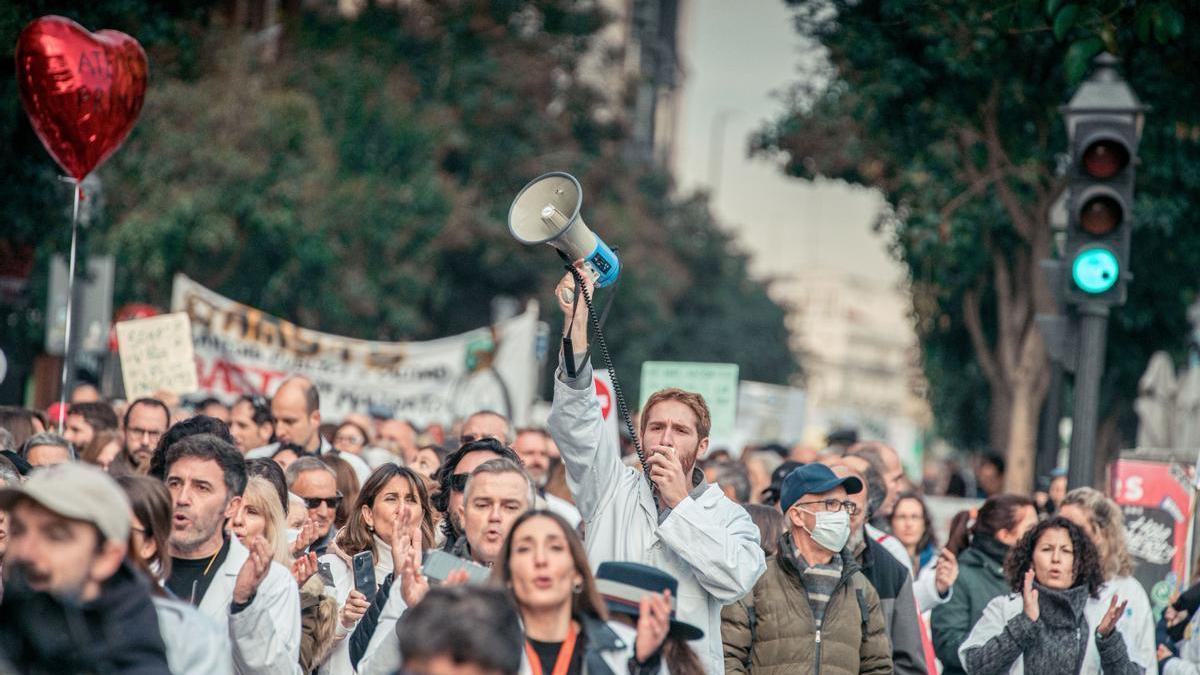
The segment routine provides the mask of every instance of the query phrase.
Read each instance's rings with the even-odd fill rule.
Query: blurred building
[[[603,121],[613,121],[623,118],[631,129],[630,155],[638,160],[667,168],[673,167],[678,133],[685,71],[680,56],[682,50],[680,41],[689,4],[688,0],[598,0],[598,4],[614,18],[600,33],[580,66],[580,77],[603,94],[607,103],[595,112]]]
[[[773,294],[792,308],[788,320],[796,351],[803,357],[809,424],[824,431],[843,426],[858,428],[861,438],[880,438],[889,440],[905,452],[931,422],[931,413],[925,398],[926,383],[922,374],[917,340],[908,311],[910,304],[908,293],[892,284],[845,272],[810,268],[777,280],[772,286]]]

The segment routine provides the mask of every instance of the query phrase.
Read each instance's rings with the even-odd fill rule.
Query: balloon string
[[[77,250],[77,234],[80,204],[83,192],[81,186],[77,180],[71,179],[70,181],[74,186],[74,192],[71,234],[71,240],[69,260],[64,339],[64,352],[61,376],[61,383],[57,425],[59,435],[63,434],[65,425],[68,371],[71,361],[70,347],[71,343],[73,304]]]

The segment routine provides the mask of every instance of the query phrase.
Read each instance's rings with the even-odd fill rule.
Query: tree
[[[1054,297],[1036,262],[1053,254],[1050,209],[1063,190],[1059,159],[1067,144],[1057,109],[1085,73],[1090,58],[1105,47],[1129,58],[1135,88],[1141,92],[1145,74],[1164,89],[1146,88],[1144,96],[1165,95],[1178,73],[1150,65],[1152,53],[1162,58],[1181,34],[1183,17],[1167,3],[1079,3],[1026,0],[1000,5],[962,1],[939,3],[859,1],[795,2],[797,30],[828,57],[818,85],[797,86],[784,117],[761,132],[755,143],[762,152],[782,154],[785,172],[802,177],[830,175],[877,188],[888,199],[894,250],[908,268],[914,299],[914,314],[932,387],[943,390],[932,398],[941,426],[961,439],[976,435],[958,418],[975,374],[962,357],[961,337],[966,335],[989,402],[987,443],[1008,453],[1008,489],[1022,492],[1030,490],[1037,418],[1047,387],[1047,354],[1032,317],[1054,308]],[[1131,314],[1143,314],[1138,333],[1150,328],[1141,291],[1134,289],[1128,308],[1118,311],[1109,353],[1129,347],[1133,336],[1123,331]],[[1144,347],[1119,352],[1122,365],[1110,369],[1110,400],[1131,398],[1130,366]],[[1138,252],[1156,249],[1155,234],[1142,232],[1156,216],[1149,217],[1135,235],[1134,274],[1147,262]],[[1147,128],[1143,157],[1151,156],[1166,126],[1162,120]],[[1153,336],[1158,344],[1177,345],[1179,336]],[[1139,199],[1138,213],[1145,213],[1145,199]]]
[[[124,148],[101,171],[107,194],[106,217],[91,241],[118,256],[118,299],[168,304],[172,275],[181,271],[222,293],[316,329],[369,339],[428,339],[476,327],[488,321],[491,299],[498,294],[541,299],[543,307],[554,307],[550,291],[563,268],[548,247],[525,248],[512,241],[505,225],[509,204],[524,182],[552,168],[574,172],[584,185],[586,217],[620,253],[625,266],[607,331],[631,398],[636,398],[637,367],[647,358],[732,361],[756,379],[784,383],[798,368],[788,349],[782,309],[771,301],[700,196],[676,199],[669,176],[625,158],[626,127],[593,116],[601,95],[577,75],[577,65],[608,18],[591,4],[564,0],[456,3],[402,3],[394,8],[368,5],[353,19],[337,15],[331,8],[291,9],[283,15],[283,34],[269,60],[262,58],[257,37],[214,11],[198,39],[194,70],[154,67],[144,115]],[[743,340],[728,339],[741,326]]]

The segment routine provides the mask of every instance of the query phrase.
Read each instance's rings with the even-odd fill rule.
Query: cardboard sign
[[[1192,490],[1182,466],[1161,462],[1122,459],[1113,464],[1111,472],[1113,498],[1123,509],[1127,534],[1127,546],[1137,564],[1133,575],[1147,591],[1155,616],[1160,616],[1171,595],[1179,590],[1180,580],[1185,580],[1188,532],[1190,525]]]
[[[642,365],[639,409],[643,407],[650,395],[663,388],[674,387],[701,394],[709,408],[712,421],[710,436],[710,450],[728,446],[734,439],[737,407],[739,367],[735,364],[714,363],[646,361]]]
[[[150,318],[121,322],[116,325],[119,353],[126,396],[130,400],[149,396],[157,391],[168,391],[181,395],[197,391],[198,383],[192,339],[192,329],[187,313],[174,313]]]

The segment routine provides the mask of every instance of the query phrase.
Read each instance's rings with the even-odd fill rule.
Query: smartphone
[[[352,563],[355,589],[364,595],[368,602],[372,602],[377,591],[373,553],[367,550],[353,556]]]
[[[426,553],[421,572],[429,579],[441,584],[451,572],[461,569],[467,570],[470,584],[485,584],[491,575],[491,569],[472,561],[463,559],[441,550],[433,550]]]

